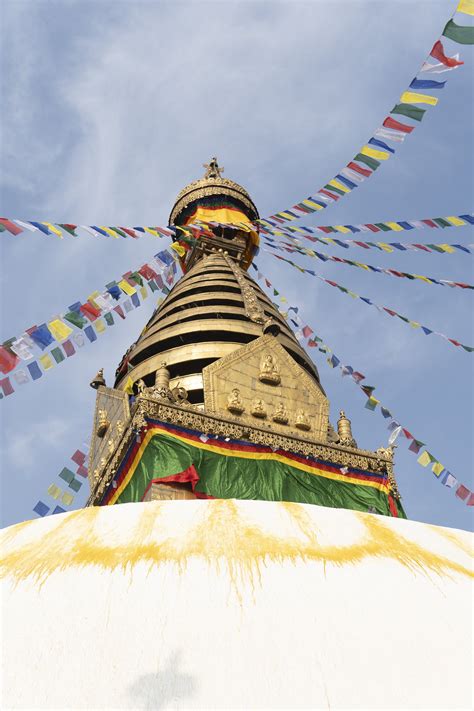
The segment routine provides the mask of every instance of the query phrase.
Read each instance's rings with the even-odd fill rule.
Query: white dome
[[[393,518],[300,504],[226,500],[202,501],[170,501],[87,509],[12,526],[2,532],[2,600],[3,708],[54,709],[130,709],[439,708],[471,707],[472,639],[471,633],[472,537],[467,533]]]

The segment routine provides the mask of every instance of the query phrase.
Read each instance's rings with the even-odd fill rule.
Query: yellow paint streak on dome
[[[227,569],[234,587],[238,589],[240,583],[249,582],[253,587],[261,578],[262,566],[287,562],[315,562],[335,566],[356,565],[367,559],[379,558],[393,560],[414,572],[432,572],[441,575],[457,574],[473,578],[472,569],[409,540],[387,525],[378,516],[352,513],[362,525],[363,533],[357,542],[347,545],[324,545],[319,542],[316,524],[304,507],[298,504],[281,504],[303,536],[280,536],[265,530],[245,516],[234,500],[215,500],[206,504],[192,522],[188,520],[178,534],[171,532],[162,516],[168,503],[153,502],[146,505],[135,528],[127,535],[127,529],[118,532],[116,542],[108,543],[106,531],[117,519],[107,517],[100,508],[88,508],[70,514],[58,525],[33,541],[13,549],[5,554],[0,564],[0,572],[18,582],[31,576],[41,584],[52,574],[66,569],[93,566],[112,571],[119,568],[132,570],[139,562],[151,567],[173,563],[182,572],[190,559],[200,559],[215,567]],[[7,531],[5,537],[11,541],[12,531]]]

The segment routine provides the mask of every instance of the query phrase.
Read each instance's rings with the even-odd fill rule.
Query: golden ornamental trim
[[[240,200],[250,211],[254,215],[254,219],[259,219],[258,211],[246,190],[233,181],[223,178],[219,178],[205,179],[203,178],[192,183],[185,187],[178,195],[169,218],[169,223],[174,224],[177,216],[191,203],[200,199],[211,196],[226,195]]]

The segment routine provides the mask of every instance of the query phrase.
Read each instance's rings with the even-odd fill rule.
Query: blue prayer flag
[[[54,514],[65,513],[65,509],[59,506],[56,506],[52,512],[53,516]]]
[[[372,137],[368,142],[370,144],[375,145],[394,154],[395,150],[382,141],[378,139]]]
[[[90,342],[93,342],[97,340],[97,336],[94,330],[91,325],[88,325],[84,330],[84,332],[87,336]]]
[[[414,78],[410,84],[410,88],[417,89],[442,89],[445,85],[447,81],[441,82],[430,80],[420,79]]]
[[[36,513],[40,516],[43,517],[49,512],[50,508],[50,507],[45,504],[44,502],[40,501],[39,500],[33,509],[33,511]]]
[[[121,296],[122,293],[120,287],[117,286],[119,285],[114,285],[107,289],[107,291],[115,300],[119,300]]]
[[[421,328],[425,334],[425,335],[429,335],[430,334],[434,332],[426,327],[422,326],[421,327]]]
[[[398,221],[398,223],[403,229],[408,230],[414,229],[413,224],[412,226],[409,222],[403,221]]]
[[[36,380],[42,377],[42,372],[38,365],[39,364],[35,361],[27,365],[27,367],[33,380]]]
[[[46,324],[42,324],[34,330],[29,331],[29,335],[38,346],[43,350],[49,345],[54,342],[54,339]]]
[[[140,301],[137,293],[135,293],[131,295],[131,300],[134,306],[136,307],[140,306]]]
[[[38,222],[29,221],[30,224],[36,227],[45,234],[50,235],[51,233],[47,227]]]
[[[465,220],[471,224],[474,224],[474,217],[471,215],[465,214],[467,215],[460,215],[459,217],[464,220]]]
[[[357,184],[351,181],[343,176],[337,173],[336,178],[338,180],[344,184],[348,187],[352,189],[358,187]]]
[[[96,231],[105,236],[108,236],[106,232],[97,226],[92,226],[94,225],[90,226]]]

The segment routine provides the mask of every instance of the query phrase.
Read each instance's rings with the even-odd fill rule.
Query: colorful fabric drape
[[[365,511],[371,509],[380,514],[405,517],[401,504],[392,495],[387,474],[344,468],[345,472],[328,462],[283,451],[274,451],[268,447],[247,442],[207,436],[199,432],[154,420],[147,420],[147,426],[141,430],[141,442],[133,442],[101,504],[109,504],[141,501],[152,483],[188,483],[198,497],[227,498],[300,502]]]
[[[386,420],[390,420],[388,428],[391,433],[401,434],[409,443],[408,447],[409,451],[417,455],[426,447],[425,443],[418,439],[395,418],[390,410],[383,405],[374,395],[375,387],[362,384],[367,377],[350,365],[344,365],[341,358],[337,357],[330,347],[322,340],[308,324],[304,324],[298,313],[300,307],[294,306],[288,306],[288,299],[282,295],[260,271],[257,265],[253,264],[259,280],[263,282],[267,288],[273,291],[272,298],[278,297],[282,304],[274,303],[285,318],[289,318],[289,312],[293,311],[291,319],[299,330],[296,335],[301,342],[305,342],[309,348],[316,348],[326,355],[326,361],[330,368],[339,368],[343,377],[348,376],[359,388],[367,399],[365,405],[366,410],[375,411],[378,407],[382,416]],[[432,453],[425,449],[417,460],[420,465],[426,467],[430,463],[433,475],[446,487],[454,490],[457,497],[469,506],[474,506],[474,493],[462,484]]]
[[[419,280],[429,284],[433,284],[472,290],[474,286],[463,282],[456,282],[444,279],[438,280],[427,276],[403,272],[392,269],[377,267],[367,264],[357,262],[310,250],[305,250],[304,255],[316,258],[323,262],[330,261],[341,263],[360,268],[375,273],[381,273],[398,278],[405,278],[411,280]],[[296,264],[290,260],[278,254],[273,253],[268,250],[263,250],[269,253],[274,257],[289,264],[303,273],[308,273],[312,274],[312,271],[304,268]]]
[[[167,250],[163,250],[147,263],[135,270],[124,273],[122,280],[110,282],[102,293],[98,291],[93,292],[84,303],[78,302],[70,306],[58,316],[47,323],[31,327],[18,337],[13,337],[4,342],[0,349],[0,370],[6,377],[0,379],[0,399],[15,393],[14,383],[18,386],[40,379],[44,373],[73,355],[88,342],[92,343],[109,327],[114,325],[117,317],[125,319],[128,312],[139,307],[144,299],[148,298],[149,293],[159,291],[169,294],[169,287],[174,281],[177,271],[176,260],[172,253]],[[43,355],[37,354],[38,349]]]

